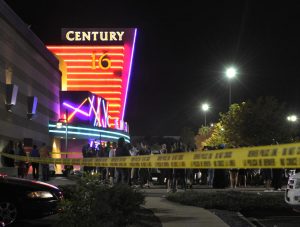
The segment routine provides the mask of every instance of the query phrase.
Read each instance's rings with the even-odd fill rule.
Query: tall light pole
[[[66,109],[66,122],[65,120],[66,124],[66,135],[65,146],[66,152],[68,152],[68,109]],[[66,158],[68,158],[68,154],[66,153]]]
[[[228,79],[229,83],[229,107],[231,104],[231,84],[230,80],[231,80],[236,77],[237,72],[236,68],[232,67],[228,67],[230,68],[227,68],[225,74]]]
[[[210,106],[206,103],[202,104],[202,108],[201,106],[203,112],[204,112],[205,125],[206,127],[206,112],[209,110]]]
[[[288,115],[287,118],[286,118],[290,125],[291,126],[289,131],[291,138],[292,141],[294,141],[297,134],[298,122],[299,120],[297,115],[293,114],[292,115]]]
[[[65,125],[65,152],[67,152],[68,152],[68,111],[66,108],[66,113],[65,118],[60,118],[56,124],[57,129],[58,128],[62,128],[63,124],[64,121]],[[66,154],[66,158],[68,157],[67,153]]]

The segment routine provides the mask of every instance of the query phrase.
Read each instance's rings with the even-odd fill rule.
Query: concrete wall
[[[59,92],[61,84],[61,74],[58,68],[58,60],[47,49],[44,45],[28,27],[7,5],[4,1],[0,0],[0,151],[2,151],[8,140],[18,141],[24,138],[33,138],[34,143],[40,146],[41,142],[46,142],[49,146],[51,142],[48,132],[48,124],[49,120],[57,120],[59,117]],[[13,107],[12,112],[7,111],[5,105],[5,86],[10,83],[16,84],[19,88],[16,106]],[[37,115],[31,120],[27,120],[27,96],[38,96]]]

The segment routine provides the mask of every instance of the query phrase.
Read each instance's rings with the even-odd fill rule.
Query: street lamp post
[[[205,127],[206,125],[206,113],[209,109],[210,108],[208,104],[207,103],[203,103],[205,104],[202,104],[202,110],[204,113]]]
[[[236,78],[237,71],[234,67],[230,67],[226,69],[226,74],[225,72],[227,79],[228,77],[229,85],[229,107],[231,104],[231,84],[230,80],[234,78],[235,76]]]
[[[57,123],[56,122],[56,127],[59,128],[61,128],[63,124],[61,123],[64,122],[65,122],[65,129],[66,127],[65,132],[66,132],[65,137],[65,145],[66,159],[68,156],[67,157],[68,147],[68,110],[66,110],[66,117],[64,118],[59,119]]]
[[[288,115],[286,119],[287,119],[287,120],[290,124],[290,128],[289,132],[291,137],[291,139],[293,142],[296,136],[297,136],[298,120],[298,116],[293,114],[294,115]]]
[[[68,147],[68,111],[66,108],[66,120],[65,118],[66,126],[66,138],[65,143],[66,155],[66,159],[68,156],[67,157]]]

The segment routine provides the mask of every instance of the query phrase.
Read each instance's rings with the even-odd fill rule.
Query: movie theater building
[[[55,56],[49,51],[41,41],[30,29],[9,7],[5,2],[1,0],[0,3],[0,98],[0,151],[3,151],[9,140],[16,141],[24,141],[26,146],[30,146],[33,142],[39,146],[44,142],[51,146],[52,141],[48,128],[49,121],[55,119],[59,119],[59,92],[61,88],[61,73],[59,70],[59,62]]]
[[[88,141],[91,146],[107,142],[116,142],[120,137],[124,138],[126,142],[130,143],[129,128],[128,124],[124,120],[128,92],[130,81],[134,50],[136,33],[136,29],[132,28],[62,28],[62,44],[52,45],[48,45],[47,48],[54,53],[59,60],[59,66],[62,73],[62,89],[60,93],[60,118],[49,122],[49,134],[61,141],[61,150],[69,152],[68,157],[78,157],[78,153],[72,153],[69,151],[81,151],[83,145]]]
[[[82,29],[66,28],[62,29],[62,42],[56,45],[45,46],[23,21],[12,11],[4,1],[0,0],[0,93],[1,97],[0,108],[0,151],[5,150],[9,141],[23,141],[29,152],[33,144],[40,146],[42,142],[46,142],[52,151],[60,154],[55,157],[60,157],[61,152],[66,152],[71,154],[64,157],[81,157],[81,147],[88,142],[92,145],[98,143],[117,142],[120,137],[124,138],[126,142],[130,143],[129,126],[124,120],[128,92],[130,81],[136,35],[137,29],[133,28],[92,28]],[[78,152],[75,156],[70,153]]]

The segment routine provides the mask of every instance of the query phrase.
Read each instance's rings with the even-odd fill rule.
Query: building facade
[[[61,86],[61,73],[59,70],[59,62],[40,40],[20,18],[13,12],[5,2],[1,0],[0,3],[0,98],[0,151],[4,150],[10,140],[15,142],[20,141],[31,141],[38,146],[43,142],[51,145],[52,142],[48,130],[48,124],[50,120],[59,118],[59,93]]]

